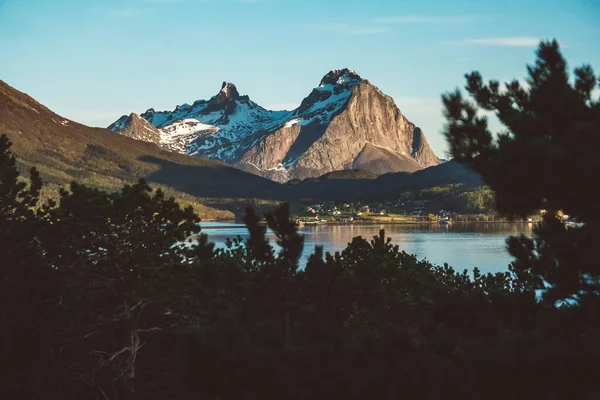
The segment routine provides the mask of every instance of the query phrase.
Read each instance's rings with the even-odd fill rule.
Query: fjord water
[[[506,240],[507,236],[524,234],[528,236],[532,235],[533,225],[525,223],[453,223],[452,225],[420,224],[321,225],[300,227],[299,232],[305,236],[305,244],[299,265],[304,266],[310,254],[314,252],[315,245],[322,245],[325,251],[332,252],[343,250],[353,237],[361,236],[369,240],[378,233],[380,229],[385,229],[386,236],[392,238],[392,243],[408,253],[416,255],[418,259],[426,259],[437,266],[447,263],[459,271],[466,269],[471,270],[476,266],[484,273],[505,271],[512,259],[506,248]],[[206,222],[202,224],[202,232],[207,234],[210,241],[216,243],[217,247],[224,247],[226,239],[240,236],[245,239],[249,236],[244,224]],[[271,231],[267,231],[267,236],[274,246],[275,238]]]

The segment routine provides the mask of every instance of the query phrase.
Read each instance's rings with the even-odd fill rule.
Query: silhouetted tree
[[[276,264],[275,276],[280,281],[282,321],[282,327],[284,348],[288,350],[290,346],[291,336],[291,314],[297,306],[297,302],[294,298],[293,288],[297,270],[299,266],[298,262],[302,252],[304,241],[303,236],[299,235],[295,226],[290,219],[289,206],[287,202],[278,207],[275,211],[270,212],[265,215],[266,220],[269,227],[275,234],[277,239],[277,243],[281,248],[281,252]]]
[[[472,100],[464,97],[458,89],[442,96],[448,122],[445,131],[454,160],[470,165],[496,193],[497,209],[509,215],[527,216],[542,209],[547,210],[543,225],[536,229],[536,239],[511,238],[508,243],[511,254],[517,258],[514,264],[515,272],[535,277],[537,288],[545,291],[545,298],[551,301],[568,298],[580,299],[586,295],[600,294],[600,270],[595,247],[600,240],[600,214],[597,209],[598,199],[592,178],[600,172],[600,160],[594,149],[600,148],[600,103],[591,96],[597,83],[591,66],[585,65],[574,70],[574,83],[570,82],[567,66],[556,41],[542,43],[538,46],[536,63],[529,66],[525,87],[517,79],[504,84],[494,80],[484,83],[480,72],[466,74],[466,89]],[[505,129],[495,137],[489,129],[487,117],[480,114],[480,110],[493,111]],[[557,212],[562,212],[586,224],[579,228],[567,228],[557,217]]]
[[[21,185],[7,141],[0,141],[0,191],[6,200],[0,219],[0,244],[0,390],[1,398],[137,399],[342,398],[472,398],[511,399],[515,394],[546,398],[596,398],[598,370],[589,367],[600,355],[593,297],[584,297],[575,305],[558,308],[536,301],[531,273],[514,267],[503,273],[457,272],[447,265],[439,267],[401,251],[382,231],[370,241],[358,236],[341,252],[325,254],[319,245],[302,271],[300,261],[304,240],[290,220],[288,204],[266,214],[266,224],[251,210],[244,218],[251,236],[245,243],[240,237],[227,241],[225,247],[217,250],[200,231],[197,215],[157,191],[153,192],[143,180],[112,194],[76,184],[61,192],[59,204],[36,205],[38,181],[34,173],[33,188]],[[276,237],[277,252],[266,239],[267,225]]]
[[[266,262],[273,259],[272,249],[269,245],[268,241],[265,236],[267,227],[265,225],[261,225],[261,219],[255,212],[253,208],[247,208],[243,221],[248,229],[249,237],[246,242],[249,258],[262,262]]]
[[[106,393],[120,393],[122,397],[135,394],[136,360],[143,343],[140,336],[149,332],[161,331],[177,323],[182,310],[179,295],[186,293],[185,276],[192,282],[183,265],[190,250],[182,243],[190,236],[199,232],[198,219],[191,208],[183,209],[171,198],[167,199],[159,189],[154,194],[145,181],[141,180],[136,184],[124,186],[120,192],[108,193],[72,183],[69,191],[62,190],[58,206],[48,211],[48,222],[39,235],[45,259],[60,275],[61,308],[54,317],[64,344],[59,367],[72,379],[93,386]],[[164,313],[169,310],[168,318]]]
[[[53,334],[51,330],[49,314],[58,298],[55,288],[56,274],[45,261],[43,248],[37,236],[45,224],[44,213],[48,207],[37,207],[42,182],[35,168],[30,169],[30,185],[20,178],[15,158],[10,151],[11,143],[5,134],[0,139],[0,368],[3,372],[1,379],[7,383],[3,388],[0,384],[0,397],[7,396],[36,397],[49,384],[47,371],[51,371],[50,355],[54,348]]]

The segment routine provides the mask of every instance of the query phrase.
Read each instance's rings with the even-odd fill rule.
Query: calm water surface
[[[417,255],[419,259],[426,259],[434,264],[441,265],[446,262],[458,270],[478,268],[483,272],[492,272],[505,271],[512,258],[507,252],[505,240],[510,235],[524,234],[530,236],[534,225],[525,223],[521,224],[507,223],[454,223],[449,226],[440,226],[436,224],[414,225],[387,224],[375,225],[331,225],[305,226],[298,229],[305,238],[305,245],[300,264],[304,266],[309,255],[313,252],[316,244],[323,245],[326,252],[342,251],[355,236],[362,236],[369,240],[381,230],[385,228],[386,236],[392,237],[392,243],[408,253]],[[201,224],[203,233],[207,234],[210,241],[215,242],[218,247],[224,247],[226,238],[233,238],[239,235],[244,239],[248,237],[248,232],[243,224],[207,222]],[[274,235],[268,230],[268,237],[274,245]]]

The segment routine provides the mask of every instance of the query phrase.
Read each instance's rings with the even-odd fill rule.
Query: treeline
[[[459,273],[448,266],[437,267],[404,252],[392,244],[383,231],[371,240],[355,237],[344,251],[328,255],[318,246],[303,270],[298,266],[304,240],[290,220],[287,204],[265,215],[267,225],[277,235],[278,253],[266,239],[262,218],[249,208],[244,221],[251,235],[244,243],[238,238],[219,251],[200,232],[198,215],[141,182],[110,194],[74,183],[60,194],[60,201],[39,204],[41,181],[32,169],[29,186],[21,182],[5,135],[0,140],[0,394],[5,399],[221,399],[442,398],[591,398],[598,393],[598,369],[592,365],[600,355],[597,298],[591,295],[572,305],[555,306],[536,297],[536,277],[511,267],[507,272],[490,275]]]
[[[405,192],[400,195],[400,201],[419,200],[428,201],[427,207],[430,211],[447,210],[464,215],[473,215],[480,214],[493,215],[497,214],[496,209],[496,200],[493,192],[489,187],[483,186],[475,186],[460,184],[449,184],[447,185],[439,185],[413,192]]]

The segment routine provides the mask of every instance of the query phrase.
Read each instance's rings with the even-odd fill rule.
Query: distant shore
[[[387,221],[361,220],[359,221],[352,221],[346,222],[330,221],[314,223],[305,223],[297,225],[299,226],[326,226],[363,225],[438,225],[445,226],[436,221],[413,221],[401,220]],[[536,224],[540,221],[527,222],[529,221],[509,221],[505,220],[501,221],[474,221],[451,221],[451,223],[446,225],[471,224]],[[211,223],[236,224],[243,224],[243,220],[210,220],[206,219],[201,221],[200,224]]]
[[[539,222],[515,221],[453,221],[448,224],[442,224],[436,221],[353,221],[351,222],[321,222],[317,224],[300,224],[300,226],[334,225],[404,225],[444,225],[467,224],[513,224],[517,223],[524,224],[529,224],[527,223],[535,224]]]

